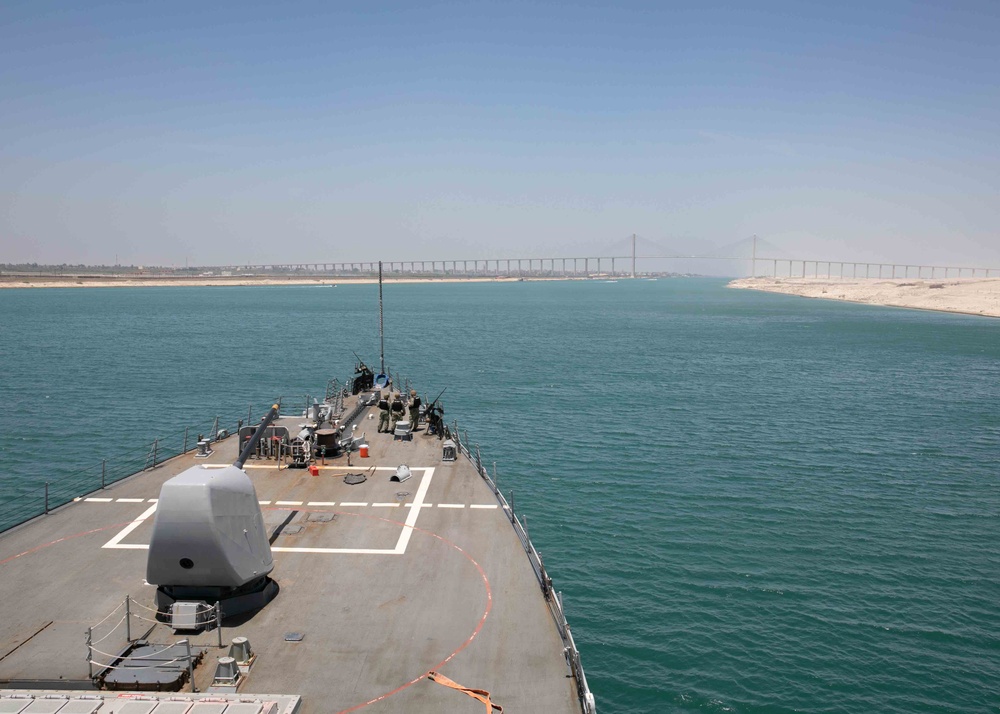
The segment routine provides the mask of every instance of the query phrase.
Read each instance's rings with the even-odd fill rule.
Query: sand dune
[[[782,278],[741,278],[730,282],[728,287],[781,293],[816,298],[838,300],[877,305],[973,314],[1000,318],[1000,278],[922,279]]]

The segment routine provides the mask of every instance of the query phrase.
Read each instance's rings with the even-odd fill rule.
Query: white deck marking
[[[148,545],[120,545],[121,541],[136,529],[155,512],[157,505],[153,504],[137,518],[124,528],[113,538],[105,544],[102,548],[148,548]]]
[[[434,467],[425,469],[424,475],[417,490],[416,494],[412,503],[411,509],[407,515],[404,526],[399,538],[394,552],[401,555],[404,554],[414,527],[419,516],[421,508],[425,506],[424,499],[429,488],[434,472]]]
[[[354,471],[370,469],[372,467],[364,468],[361,464],[349,466],[329,465],[316,465],[319,470],[349,470]],[[248,463],[243,466],[243,470],[250,469],[261,469],[278,470],[278,463],[269,463],[265,464],[253,463]],[[223,464],[205,463],[200,465],[204,468],[211,469],[219,469],[228,468],[232,464]],[[395,471],[397,467],[376,467],[375,470],[380,471]],[[285,470],[289,468],[286,463],[282,463],[281,470]],[[305,468],[301,470],[305,473]]]
[[[377,555],[388,555],[397,554],[395,550],[379,549],[345,548],[324,548],[302,547],[291,547],[271,546],[272,552],[293,553],[332,554],[354,554]]]
[[[341,502],[341,507],[364,507],[368,506],[368,502]]]
[[[471,504],[469,508],[476,509],[495,509],[498,507],[497,504]]]
[[[270,505],[271,503],[271,501],[265,501],[261,500],[263,501],[259,501],[259,505]]]
[[[115,502],[124,503],[140,503],[144,502],[144,499],[140,498],[118,498]]]
[[[340,466],[336,465],[320,466],[316,467],[322,470],[348,470],[356,472],[359,471],[368,471],[373,467],[365,467],[361,464],[350,466]],[[388,471],[395,472],[398,467],[375,467],[375,471]]]
[[[391,549],[347,548],[271,547],[272,552],[291,553],[388,555],[404,555],[421,510],[435,505],[424,501],[434,473],[434,468],[423,468],[415,467],[411,470],[424,472],[413,501],[402,504],[396,502],[372,503],[372,507],[398,507],[402,505],[410,508],[395,547]],[[152,505],[137,518],[131,522],[101,548],[147,550],[149,544],[130,544],[121,542],[155,513],[156,507],[155,499],[149,499]],[[368,507],[368,502],[341,502],[340,506],[355,507]],[[334,506],[337,502],[309,502],[310,506]],[[301,505],[302,501],[275,501],[277,505]],[[465,508],[465,504],[437,504],[443,508]],[[91,498],[86,500],[101,502],[112,502],[110,498]],[[379,470],[396,471],[391,467],[379,467]],[[271,501],[260,501],[260,505],[268,505]],[[486,508],[494,508],[497,506],[480,506]],[[133,502],[141,502],[141,498]]]
[[[303,505],[303,501],[283,501],[279,500],[274,502],[275,505],[281,505],[290,506],[299,505]]]
[[[435,468],[428,468],[422,469],[412,468],[412,470],[421,470],[425,472],[417,491],[414,502],[405,504],[413,507],[407,515],[401,534],[394,549],[359,549],[337,548],[285,547],[271,547],[272,552],[326,554],[355,554],[378,555],[400,555],[404,554],[421,508],[430,506],[422,501],[429,487]],[[341,503],[342,507],[354,504]],[[388,468],[384,470],[396,471],[394,469]]]
[[[85,502],[93,502],[108,503],[114,500],[111,498],[107,498],[89,497],[84,499]]]

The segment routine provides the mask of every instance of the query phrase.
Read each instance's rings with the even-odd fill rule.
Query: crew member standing
[[[378,433],[389,432],[388,426],[390,419],[390,407],[388,397],[380,395],[380,399],[378,403],[379,415]]]
[[[394,433],[397,422],[405,418],[405,408],[402,399],[401,393],[396,393],[392,402],[391,403],[391,418],[389,432]]]
[[[410,395],[411,397],[409,409],[411,430],[415,432],[419,421],[420,409],[422,402],[415,390],[411,390]]]

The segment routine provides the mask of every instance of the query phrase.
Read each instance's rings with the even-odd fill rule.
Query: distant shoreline
[[[121,287],[209,287],[268,286],[325,286],[374,284],[379,281],[373,277],[321,277],[309,278],[289,276],[212,276],[115,276],[101,275],[97,276],[77,275],[56,276],[52,275],[0,275],[0,289],[68,288]],[[469,283],[603,279],[587,277],[501,277],[384,277],[384,283]]]
[[[786,294],[806,297],[884,306],[957,313],[990,317],[1000,317],[1000,278],[905,279],[803,278],[767,278],[740,278],[729,282],[728,287]]]

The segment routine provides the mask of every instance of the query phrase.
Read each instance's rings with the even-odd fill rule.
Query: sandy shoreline
[[[365,284],[377,284],[377,278],[329,277],[304,278],[296,277],[175,277],[153,276],[146,277],[84,276],[45,276],[1,275],[0,280],[0,289],[122,287],[171,287],[182,286],[197,287],[216,286],[221,287],[244,286],[274,286],[278,285],[327,286]],[[518,277],[456,278],[452,277],[430,278],[409,278],[385,277],[384,283],[447,283],[470,282],[518,282]],[[523,280],[545,280],[569,278],[527,278]]]
[[[729,283],[727,287],[781,293],[806,297],[837,300],[876,305],[960,313],[993,317],[1000,317],[1000,278],[920,279],[783,278],[740,278]]]

